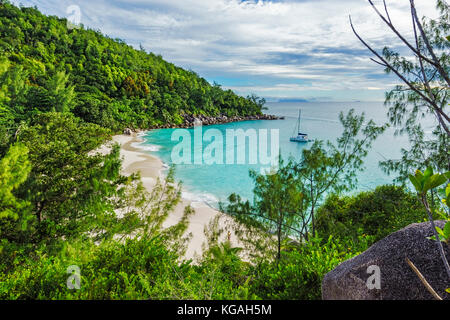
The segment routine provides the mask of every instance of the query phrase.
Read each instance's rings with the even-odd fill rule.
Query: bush
[[[128,240],[122,244],[117,241],[105,242],[98,246],[92,243],[79,243],[67,245],[56,255],[48,255],[49,248],[43,247],[15,268],[13,272],[0,274],[0,299],[141,299],[159,297],[165,292],[154,291],[155,283],[165,283],[165,279],[172,277],[183,265],[178,266],[175,255],[166,249],[162,241],[157,238],[150,239],[146,238],[139,240]],[[73,265],[79,266],[81,273],[81,290],[70,290],[67,286],[68,273],[67,268]]]
[[[328,197],[323,206],[318,210],[316,223],[318,235],[323,238],[327,238],[331,235],[339,239],[357,242],[359,236],[364,235],[373,236],[371,244],[404,227],[412,223],[423,222],[425,212],[415,194],[407,191],[402,187],[390,185],[378,186],[374,191],[364,192],[358,194],[354,196],[343,196],[332,195]]]
[[[167,249],[167,245],[160,236],[150,238],[130,239],[122,243],[116,240],[106,241],[98,245],[91,242],[82,242],[67,244],[57,253],[48,253],[54,250],[44,246],[33,252],[27,252],[27,256],[16,253],[15,265],[11,268],[0,265],[0,299],[59,299],[88,299],[92,300],[129,299],[250,299],[257,299],[256,295],[250,293],[248,289],[249,278],[245,276],[244,263],[234,259],[233,268],[227,269],[224,263],[230,259],[205,259],[199,266],[192,265],[190,261],[179,263],[177,254]],[[72,290],[67,287],[68,266],[78,266],[81,273],[80,290]],[[242,273],[240,277],[235,276],[238,268]]]
[[[359,238],[360,247],[356,249],[334,239],[330,237],[325,241],[319,238],[313,238],[308,242],[293,249],[282,253],[282,260],[278,263],[264,263],[257,267],[255,271],[255,280],[253,281],[251,290],[256,293],[263,299],[300,300],[314,300],[321,299],[321,283],[326,273],[334,269],[337,265],[350,258],[358,254],[367,248],[367,240],[364,236]]]

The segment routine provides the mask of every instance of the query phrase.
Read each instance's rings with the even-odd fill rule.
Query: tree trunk
[[[282,227],[280,222],[279,221],[278,228],[277,237],[278,242],[277,247],[277,265],[281,258],[281,235]]]

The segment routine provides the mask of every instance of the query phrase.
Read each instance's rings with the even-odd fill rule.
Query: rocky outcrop
[[[133,131],[129,128],[125,128],[127,129],[124,129],[123,134],[128,135],[132,135]]]
[[[200,123],[204,126],[234,122],[246,121],[255,120],[275,120],[284,119],[284,117],[278,117],[273,115],[269,115],[261,114],[263,115],[243,116],[238,116],[228,117],[224,115],[216,116],[205,116],[201,115],[199,116],[185,115],[183,123],[181,125],[167,124],[153,127],[155,128],[189,128],[194,127],[195,123]]]
[[[410,259],[437,293],[444,299],[450,299],[450,294],[446,293],[445,289],[450,287],[450,282],[442,261],[435,241],[428,239],[433,233],[429,222],[417,224],[413,224],[399,231],[392,234],[376,243],[363,253],[342,263],[336,268],[325,275],[322,285],[322,296],[324,300],[425,300],[434,299],[405,260],[406,256]],[[447,258],[450,260],[450,245],[443,243]],[[380,278],[379,288],[376,288],[376,270],[378,266]],[[436,225],[443,229],[445,221],[437,221]]]

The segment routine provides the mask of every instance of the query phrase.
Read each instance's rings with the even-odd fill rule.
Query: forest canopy
[[[236,116],[259,115],[265,100],[252,96],[245,98],[237,95],[230,90],[224,90],[216,82],[212,85],[192,71],[188,71],[167,62],[159,55],[135,49],[119,39],[113,39],[102,34],[98,31],[84,28],[68,28],[67,19],[44,15],[35,8],[24,7],[20,8],[2,0],[0,7],[0,125],[16,128],[18,123],[30,119],[37,114],[47,112],[70,112],[84,120],[117,131],[126,127],[146,129],[164,124],[180,125],[185,115],[226,116]]]

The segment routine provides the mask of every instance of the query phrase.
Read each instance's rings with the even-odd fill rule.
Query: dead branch
[[[411,261],[407,256],[405,259],[408,264],[411,268],[416,274],[421,281],[429,292],[431,293],[436,300],[443,300],[436,292],[431,286],[421,273],[417,268]]]

